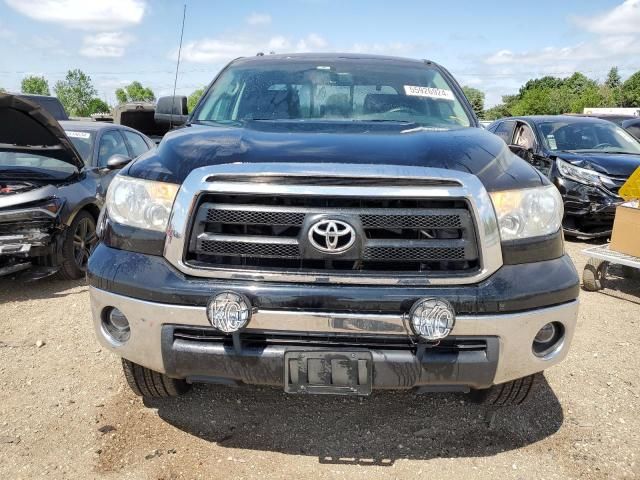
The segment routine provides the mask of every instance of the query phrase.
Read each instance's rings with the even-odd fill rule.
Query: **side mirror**
[[[187,122],[188,118],[187,96],[166,96],[158,99],[155,111],[154,118],[157,123],[170,124],[177,126],[182,125]]]
[[[106,169],[110,170],[114,170],[121,169],[133,160],[129,157],[121,154],[116,154],[107,159]]]
[[[534,152],[533,148],[526,148],[522,146],[513,144],[509,145],[509,149],[515,154],[525,160],[529,161],[533,160]]]

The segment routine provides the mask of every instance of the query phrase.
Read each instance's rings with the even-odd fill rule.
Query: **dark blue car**
[[[565,210],[563,225],[566,234],[583,238],[604,237],[611,233],[616,206],[623,201],[618,195],[618,190],[640,165],[640,142],[626,131],[611,121],[596,118],[575,116],[527,116],[501,119],[488,126],[489,130],[504,140],[512,151],[538,169],[556,185],[562,194]]]

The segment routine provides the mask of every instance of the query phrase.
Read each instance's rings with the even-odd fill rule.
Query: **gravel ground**
[[[549,370],[533,398],[523,406],[493,410],[466,403],[463,395],[422,395],[386,393],[363,398],[285,396],[279,390],[198,386],[184,398],[144,403],[125,386],[118,358],[97,346],[91,325],[87,289],[83,282],[42,281],[28,284],[0,279],[0,479],[29,478],[352,478],[519,478],[640,478],[640,379],[640,283],[614,278],[604,292],[583,293],[579,324],[569,357],[564,363]],[[580,273],[586,259],[578,254],[584,243],[566,244]]]

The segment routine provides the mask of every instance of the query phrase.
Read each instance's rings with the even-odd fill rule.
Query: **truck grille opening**
[[[481,264],[474,223],[470,207],[464,199],[379,198],[365,197],[323,197],[319,188],[319,195],[313,196],[237,194],[205,194],[200,197],[191,229],[185,261],[194,268],[224,268],[312,273],[349,273],[353,275],[372,273],[421,273],[437,275],[465,275],[477,272]],[[336,255],[319,253],[310,246],[308,235],[310,227],[320,218],[343,220],[353,226],[358,240],[354,248],[343,254]]]
[[[294,347],[298,346],[303,347],[333,348],[338,347],[357,348],[411,349],[416,347],[416,341],[406,336],[394,336],[339,334],[311,334],[290,332],[284,333],[263,333],[246,331],[239,334],[242,345],[263,347],[269,345],[284,345]],[[229,335],[224,335],[212,328],[204,328],[176,326],[173,332],[173,339],[192,342],[209,343],[223,343],[229,346],[233,346],[233,338]],[[480,351],[486,351],[487,347],[486,338],[450,337],[428,347],[441,352]]]

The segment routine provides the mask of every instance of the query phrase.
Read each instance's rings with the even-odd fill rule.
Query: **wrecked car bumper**
[[[123,251],[99,245],[92,257],[89,272],[92,314],[97,337],[104,347],[131,361],[170,376],[196,382],[239,383],[285,386],[285,366],[293,353],[332,352],[365,353],[371,361],[373,389],[405,389],[417,387],[433,391],[465,391],[471,388],[483,388],[539,372],[565,359],[575,329],[578,307],[578,281],[574,267],[567,257],[536,263],[505,266],[490,278],[476,285],[432,287],[259,285],[249,282],[214,281],[190,278],[179,273],[161,257]],[[404,311],[419,297],[440,296],[454,303],[458,314],[451,335],[437,345],[422,350],[416,347]],[[247,327],[234,339],[211,328],[206,311],[206,301],[213,293],[222,290],[237,289],[248,296],[256,308]],[[532,341],[539,329],[551,321],[563,325],[564,335],[554,350],[542,358],[533,354]],[[126,342],[116,342],[105,329],[104,320],[112,308],[120,310],[129,321],[131,336]],[[310,296],[323,299],[323,305],[305,306]],[[548,284],[548,275],[555,275],[553,290]]]
[[[43,208],[23,208],[12,210],[0,210],[0,276],[12,274],[30,268],[32,264],[32,260],[39,257],[52,256],[58,249],[57,243],[61,235],[58,216],[54,213]]]
[[[563,178],[558,178],[555,182],[560,191],[564,202],[565,214],[563,222],[563,227],[566,234],[587,238],[596,238],[610,235],[613,225],[616,207],[624,201],[615,194],[598,187],[585,185]]]

